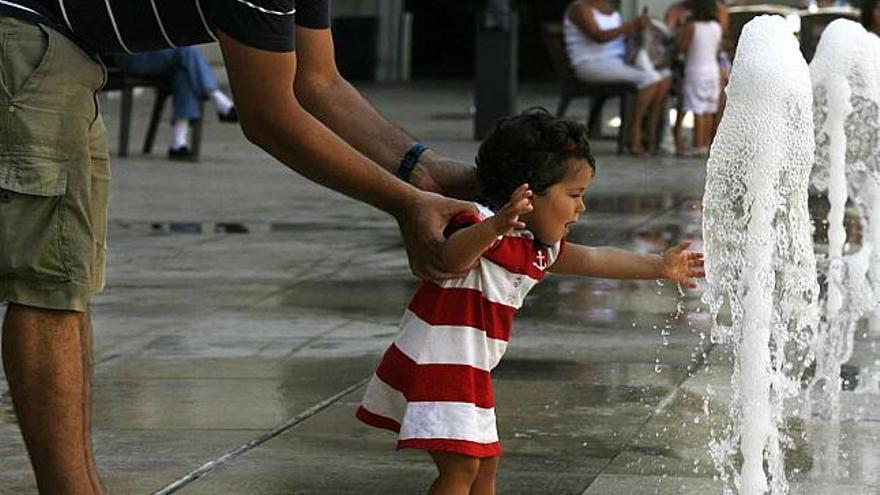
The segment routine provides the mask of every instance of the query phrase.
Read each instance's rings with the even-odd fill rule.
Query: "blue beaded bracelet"
[[[397,168],[396,176],[402,180],[408,182],[411,174],[420,157],[428,148],[421,143],[415,142],[410,148],[404,156],[400,163],[398,170]]]

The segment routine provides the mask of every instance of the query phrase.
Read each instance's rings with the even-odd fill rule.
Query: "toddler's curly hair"
[[[569,170],[568,160],[572,158],[585,159],[595,174],[595,162],[587,138],[587,128],[582,124],[552,115],[545,108],[533,107],[518,115],[502,119],[482,143],[476,155],[477,177],[483,189],[483,198],[491,208],[498,209],[507,203],[513,191],[521,184],[528,183],[533,193],[540,194],[554,184],[563,180]]]

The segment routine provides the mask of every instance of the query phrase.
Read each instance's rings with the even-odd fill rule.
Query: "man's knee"
[[[4,320],[3,332],[33,332],[56,331],[62,328],[81,328],[85,323],[85,313],[73,311],[41,308],[13,303],[9,303]]]

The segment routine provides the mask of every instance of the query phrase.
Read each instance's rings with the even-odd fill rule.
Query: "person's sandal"
[[[233,105],[230,109],[223,113],[218,112],[218,118],[220,122],[229,123],[235,123],[239,122],[239,119],[236,108]]]
[[[177,148],[169,148],[168,153],[168,159],[176,161],[196,161],[196,157],[192,150],[187,146],[182,146]]]
[[[646,155],[647,152],[644,148],[640,147],[631,146],[629,149],[629,154],[632,156],[642,156]]]

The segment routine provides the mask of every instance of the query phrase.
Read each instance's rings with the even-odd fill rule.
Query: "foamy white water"
[[[830,208],[827,219],[828,233],[828,252],[819,264],[821,274],[827,285],[820,304],[823,310],[822,319],[816,335],[816,371],[808,389],[805,413],[810,415],[814,410],[828,419],[838,419],[841,386],[840,367],[852,356],[854,335],[860,318],[875,305],[869,274],[880,284],[880,259],[873,250],[880,240],[880,226],[876,225],[878,212],[873,209],[880,204],[876,186],[880,178],[877,122],[880,97],[880,52],[874,36],[868,33],[856,22],[841,19],[831,23],[823,33],[810,69],[813,84],[816,140],[816,160],[813,183],[821,190],[827,191]],[[858,253],[849,253],[843,216],[848,198],[859,207],[865,236]]]
[[[809,72],[795,39],[782,16],[760,16],[743,28],[728,87],[726,109],[710,154],[704,200],[703,236],[706,256],[707,290],[703,296],[713,316],[713,339],[733,347],[735,361],[730,412],[732,428],[724,438],[716,439],[709,445],[728,494],[735,488],[743,495],[784,494],[788,489],[783,467],[781,430],[784,398],[796,395],[805,360],[809,354],[810,328],[816,322],[818,289],[807,201],[807,189],[814,156],[813,100]],[[738,473],[733,461],[738,452],[742,457],[742,469]]]

